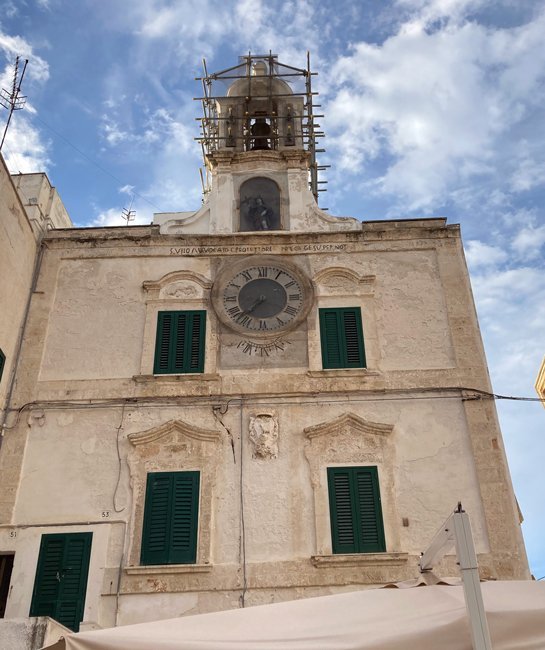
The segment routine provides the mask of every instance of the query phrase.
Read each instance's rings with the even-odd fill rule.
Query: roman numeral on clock
[[[290,294],[288,297],[290,301],[294,300],[299,301],[301,300],[301,294],[299,293],[295,293],[297,294]]]
[[[283,286],[285,286],[285,288],[290,288],[290,287],[295,285],[297,283],[293,280],[292,280]]]
[[[253,279],[251,274],[247,269],[246,271],[242,271],[242,275],[247,282]]]
[[[232,316],[235,317],[239,314],[242,313],[239,307],[237,306],[235,306],[230,308],[226,311]]]
[[[287,305],[284,310],[284,312],[292,316],[296,315],[297,313],[297,309],[290,305]]]
[[[235,320],[241,325],[245,325],[251,323],[252,319],[250,316],[246,315],[241,312],[240,314],[235,317]]]
[[[263,278],[269,277],[268,276],[268,268],[266,267],[258,267],[258,277]]]
[[[225,299],[226,302],[235,302],[237,298],[236,295],[232,295],[234,296],[226,296]]]
[[[260,320],[259,323],[259,329],[262,330],[267,330],[267,322],[264,320]]]

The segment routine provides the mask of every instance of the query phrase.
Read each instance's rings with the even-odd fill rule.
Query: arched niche
[[[239,232],[282,230],[280,210],[280,189],[274,181],[265,177],[254,177],[245,181],[240,187],[240,201],[239,205],[240,223]]]

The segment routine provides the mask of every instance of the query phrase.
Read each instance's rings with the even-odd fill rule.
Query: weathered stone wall
[[[17,480],[10,485],[9,526],[0,527],[0,552],[17,536],[13,593],[8,604],[10,617],[27,615],[41,533],[92,530],[94,534],[85,613],[85,623],[105,626],[238,606],[242,593],[249,605],[405,579],[415,575],[419,555],[459,500],[470,514],[483,576],[494,578],[527,578],[528,570],[494,404],[473,391],[490,389],[458,228],[437,220],[364,223],[360,232],[172,237],[159,234],[157,227],[50,232],[37,289],[33,297],[15,402],[20,412],[11,418],[7,446],[20,460],[13,467]],[[283,256],[309,276],[314,297],[304,324],[282,336],[279,347],[266,355],[248,347],[216,318],[210,288],[233,261],[251,255]],[[196,565],[139,566],[146,472],[185,470],[201,471],[198,555]],[[369,464],[378,466],[386,537],[386,553],[347,556],[331,555],[326,466]],[[207,310],[206,359],[203,375],[152,376],[157,311],[173,309]],[[365,370],[321,370],[318,307],[361,306],[368,366]],[[451,556],[441,567],[446,574],[457,571]],[[260,444],[256,424],[258,419],[267,430]]]
[[[3,374],[0,384],[0,409],[3,409],[7,393],[19,336],[30,290],[36,252],[36,241],[26,213],[2,158],[0,156],[0,306],[0,347],[6,358]]]

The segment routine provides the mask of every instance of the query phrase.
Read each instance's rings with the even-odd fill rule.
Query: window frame
[[[322,367],[324,370],[335,369],[367,368],[361,311],[361,307],[328,307],[319,309],[319,324]],[[359,361],[349,361],[350,354],[345,315],[354,313],[354,321],[357,350]],[[332,349],[331,342],[331,336],[335,336],[338,346],[337,350]],[[332,331],[331,316],[334,316],[334,327],[336,331]],[[338,355],[338,362],[333,358]]]
[[[197,470],[185,471],[149,472],[146,479],[146,485],[140,556],[140,566],[146,566],[181,564],[196,564],[197,560],[201,482],[201,472]],[[173,530],[174,514],[176,507],[176,482],[183,477],[191,488],[188,511],[184,513],[182,518],[189,517],[188,549],[184,550],[176,549],[173,544],[173,537],[177,532]],[[163,518],[157,511],[153,512],[154,504],[152,500],[154,483],[159,478],[168,480],[168,489],[167,504]],[[159,552],[150,549],[150,538],[154,531],[154,521],[158,527],[164,526],[166,538],[162,557]],[[180,535],[179,529],[176,534]],[[183,506],[180,500],[179,505]]]
[[[163,310],[157,312],[155,350],[153,368],[153,374],[157,375],[168,374],[196,374],[204,372],[206,339],[206,310]],[[172,318],[172,325],[169,337],[167,355],[167,368],[161,368],[161,355],[163,351],[163,334],[165,326],[165,320],[168,315]],[[182,314],[186,318],[185,333],[190,332],[189,336],[184,335],[182,357],[184,361],[181,365],[177,365],[177,355],[179,354],[178,339]],[[193,337],[197,337],[198,353],[198,362],[196,367],[191,366],[192,347],[195,341]],[[197,334],[193,331],[196,314],[202,318],[200,328]]]
[[[386,553],[386,546],[384,530],[384,520],[382,510],[378,472],[377,466],[329,466],[327,470],[327,479],[332,551],[333,555],[342,554]],[[348,475],[349,501],[353,544],[342,543],[339,532],[339,504],[338,493],[335,488],[335,476]],[[375,528],[372,534],[377,537],[375,542],[366,541],[361,519],[363,515],[369,518],[369,501],[359,503],[358,486],[358,475],[366,475],[371,479],[372,501],[372,516]],[[346,519],[346,510],[340,516]]]

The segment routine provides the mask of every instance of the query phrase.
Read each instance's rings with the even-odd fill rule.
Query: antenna
[[[125,226],[126,225],[128,226],[130,222],[135,220],[136,214],[136,210],[131,210],[134,198],[133,196],[130,203],[129,208],[124,208],[122,211],[121,218],[125,220],[126,222]]]
[[[14,111],[23,109],[26,102],[26,96],[20,96],[21,86],[28,62],[26,58],[21,74],[19,76],[19,64],[20,58],[18,55],[15,61],[13,78],[11,90],[2,89],[0,93],[0,105],[10,111],[9,114],[0,145],[0,151],[1,151],[10,123]]]

